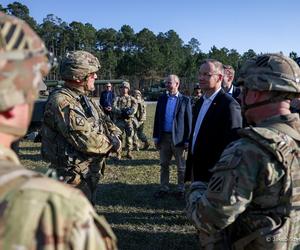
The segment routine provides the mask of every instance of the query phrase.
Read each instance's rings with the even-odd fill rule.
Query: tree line
[[[159,81],[169,74],[177,74],[181,79],[183,83],[191,83],[197,81],[197,72],[199,64],[204,58],[213,58],[218,60],[225,64],[231,65],[237,70],[244,61],[256,55],[255,51],[251,49],[241,55],[235,49],[219,48],[213,45],[207,54],[200,50],[200,42],[195,38],[191,38],[189,42],[185,43],[173,29],[166,32],[160,32],[156,35],[150,30],[145,28],[136,33],[130,25],[124,25],[118,30],[111,28],[101,28],[97,30],[91,23],[83,23],[75,21],[67,23],[53,14],[49,14],[44,18],[42,23],[38,24],[34,18],[30,16],[29,8],[25,5],[18,2],[13,2],[5,7],[0,4],[0,11],[16,16],[26,21],[43,39],[49,51],[53,53],[60,60],[67,51],[78,50],[85,50],[90,52],[99,58],[102,68],[99,74],[99,79],[127,79],[133,83],[134,87],[141,89]],[[54,69],[48,77],[48,79],[60,79],[58,69]],[[296,58],[298,54],[292,51],[289,57]]]

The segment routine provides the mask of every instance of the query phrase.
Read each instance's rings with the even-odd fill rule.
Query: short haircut
[[[224,75],[224,68],[222,63],[217,60],[213,59],[206,59],[202,61],[200,65],[201,66],[203,64],[209,63],[213,64],[215,68],[215,72],[220,73],[223,75]]]
[[[178,76],[174,74],[170,74],[167,78],[168,79],[174,79],[176,83],[177,82],[179,84],[180,84],[180,80]]]
[[[223,65],[224,70],[228,70],[231,71],[232,75],[236,74],[235,73],[235,72],[234,68],[230,65]]]

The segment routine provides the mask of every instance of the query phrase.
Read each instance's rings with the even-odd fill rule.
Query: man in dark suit
[[[161,175],[160,176],[160,190],[153,195],[157,198],[161,198],[167,195],[170,191],[169,184],[169,167],[172,156],[174,155],[177,167],[178,185],[175,194],[177,198],[184,198],[184,184],[185,162],[185,152],[188,147],[188,141],[190,137],[192,118],[190,98],[181,94],[178,90],[180,83],[178,76],[174,75],[169,75],[166,80],[166,86],[168,93],[162,95],[158,100],[155,115],[153,135],[154,143],[160,154]]]
[[[224,75],[222,83],[222,87],[226,93],[232,96],[236,101],[240,102],[241,101],[237,98],[240,94],[240,88],[233,85],[233,83],[235,72],[234,68],[230,65],[223,65],[224,71]]]
[[[232,141],[238,138],[236,131],[237,129],[242,127],[242,121],[240,105],[229,95],[225,93],[221,86],[223,75],[223,66],[219,61],[208,59],[201,64],[199,71],[199,84],[204,93],[204,94],[196,104],[193,109],[193,119],[191,136],[189,146],[185,179],[187,181],[197,181],[208,182],[211,176],[210,170],[216,163],[225,147]]]

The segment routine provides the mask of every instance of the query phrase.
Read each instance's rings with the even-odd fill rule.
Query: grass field
[[[197,239],[194,228],[186,219],[184,211],[185,205],[185,201],[179,201],[172,197],[161,200],[153,199],[153,193],[159,188],[159,155],[152,145],[149,150],[145,151],[134,152],[134,160],[123,159],[119,161],[109,159],[104,178],[102,179],[97,191],[97,203],[95,207],[98,213],[105,216],[117,236],[119,249],[147,250],[166,249],[198,249]],[[24,140],[20,144],[20,155],[22,163],[27,167],[34,170],[45,172],[47,164],[42,161],[40,154],[40,144]],[[155,110],[155,104],[151,104],[147,106],[147,120],[145,126],[145,131],[148,137],[152,138],[153,119]],[[176,177],[176,168],[173,161],[171,168],[171,180],[175,189]]]

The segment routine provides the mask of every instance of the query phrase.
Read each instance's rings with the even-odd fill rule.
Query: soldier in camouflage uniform
[[[135,127],[135,131],[134,135],[133,142],[134,145],[137,150],[139,149],[139,145],[138,140],[140,139],[144,144],[143,150],[144,148],[144,150],[148,149],[150,145],[146,136],[144,132],[144,123],[146,120],[146,105],[141,93],[139,90],[135,90],[134,93],[134,97],[136,98],[138,107],[135,116],[135,122],[134,120]]]
[[[94,90],[94,82],[97,77],[96,73],[100,67],[98,59],[91,54],[85,51],[76,51],[67,53],[60,66],[61,78],[66,81],[63,87],[55,89],[49,97],[45,109],[42,130],[42,152],[43,158],[51,163],[50,168],[55,169],[59,177],[64,179],[65,182],[73,186],[82,190],[91,202],[95,199],[94,195],[101,175],[104,171],[105,159],[110,152],[117,151],[121,148],[121,143],[118,136],[122,133],[105,114],[101,107],[92,99],[87,96],[89,92]]]
[[[199,182],[192,183],[190,191],[187,197],[187,214],[200,232],[200,242],[203,249],[300,249],[300,169],[299,165],[300,155],[300,120],[298,114],[291,114],[289,110],[291,100],[300,94],[300,70],[297,64],[291,59],[280,54],[264,54],[248,61],[241,69],[238,83],[243,86],[242,95],[242,104],[247,122],[254,125],[241,130],[240,134],[242,138],[230,144],[224,151],[219,161],[212,170],[213,175],[208,184]]]
[[[126,157],[130,159],[133,159],[132,151],[133,149],[134,123],[133,125],[135,114],[136,114],[138,105],[137,106],[137,101],[133,96],[129,95],[130,85],[128,82],[123,82],[120,88],[121,94],[121,95],[116,97],[113,104],[113,111],[116,125],[123,131],[123,134],[125,131],[126,139],[125,137],[126,143],[126,147],[127,153]]]
[[[196,83],[194,87],[194,91],[192,96],[191,97],[191,103],[192,107],[194,107],[197,101],[201,98],[202,94],[202,91],[200,87],[199,83]]]
[[[26,169],[21,165],[17,156],[10,148],[11,143],[25,134],[29,124],[34,101],[37,96],[37,85],[48,72],[51,66],[47,57],[48,52],[43,43],[27,24],[14,17],[8,16],[0,12],[0,120],[0,222],[0,249],[6,250],[15,249],[72,249],[85,250],[104,249],[116,249],[115,237],[106,221],[97,215],[88,201],[80,191]]]

